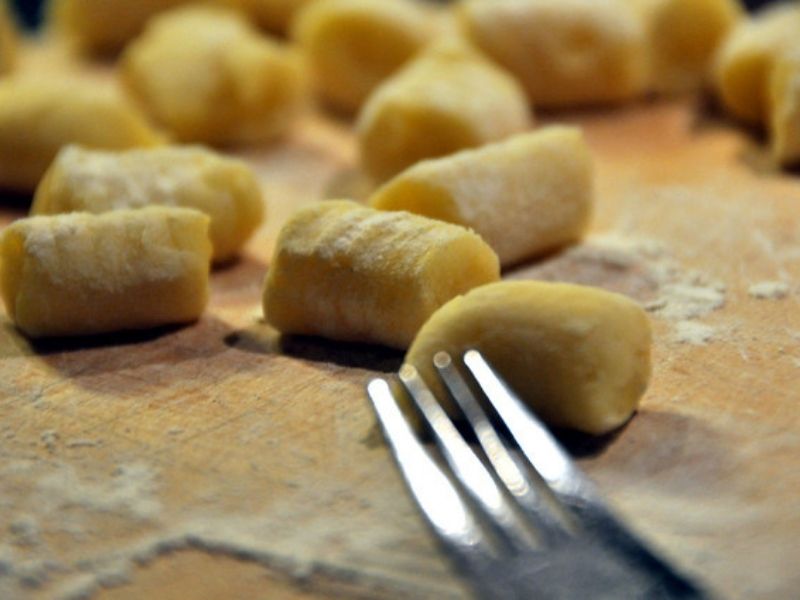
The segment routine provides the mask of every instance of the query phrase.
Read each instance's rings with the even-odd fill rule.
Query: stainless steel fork
[[[438,447],[451,473],[420,444],[399,408],[388,381],[381,379],[370,380],[367,391],[399,468],[417,504],[459,571],[480,597],[494,599],[664,599],[709,598],[699,586],[670,566],[625,526],[605,505],[595,488],[548,431],[491,368],[479,352],[471,349],[462,356],[464,365],[520,450],[512,451],[490,421],[463,375],[446,353],[439,353],[433,360],[439,376],[468,420],[485,455],[481,458],[463,438],[414,368],[404,364],[398,377],[432,431]]]

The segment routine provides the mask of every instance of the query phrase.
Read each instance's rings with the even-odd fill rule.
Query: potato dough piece
[[[500,279],[497,256],[477,235],[463,228],[407,213],[376,211],[348,201],[327,201],[299,210],[281,231],[264,289],[264,313],[268,322],[284,333],[318,335],[334,339],[380,343],[406,349],[419,328],[436,309],[453,297],[474,287]]]
[[[433,356],[441,350],[459,358],[467,349],[477,349],[531,408],[549,424],[601,435],[623,424],[635,410],[649,380],[651,335],[648,319],[643,309],[626,297],[590,287],[529,281],[495,283],[480,287],[447,303],[425,323],[407,353],[406,362],[415,366],[430,384],[440,387],[432,363]],[[455,415],[452,403],[446,406]]]
[[[531,124],[531,117],[524,94],[512,77],[492,65],[464,43],[449,39],[427,49],[378,88],[370,97],[363,108],[356,125],[362,163],[367,173],[381,182],[422,159],[447,155],[462,149],[481,145],[527,129]]]
[[[140,210],[124,210],[98,215],[79,213],[22,219],[7,227],[0,236],[0,289],[8,313],[22,332],[32,338],[91,334],[152,327],[195,320],[201,315],[208,298],[208,277],[211,246],[208,240],[208,217],[197,211],[179,208],[152,207]]]
[[[138,110],[113,87],[87,86],[85,80],[68,79],[13,78],[0,81],[0,187],[25,192],[33,191],[47,168],[62,146],[73,143],[95,148],[119,149],[140,146],[153,146],[163,142],[161,135],[151,128]]]
[[[192,0],[50,0],[48,19],[57,33],[63,36],[80,51],[90,53],[107,53],[120,50],[126,43],[140,33],[148,20],[158,13],[183,4],[187,4]]]
[[[138,208],[153,204],[194,208],[205,213],[211,218],[210,232],[215,262],[221,262],[234,257],[262,221],[264,209],[258,182],[249,165],[239,160],[225,157],[199,147],[174,147],[118,152],[93,151],[73,146],[61,151],[38,187],[31,210],[32,214],[52,214],[68,212],[86,212],[97,213],[126,208]]]
[[[0,0],[0,74],[4,74],[12,69],[16,60],[16,47],[17,43],[15,26],[10,16],[6,0]]]
[[[505,141],[442,158],[425,161],[411,167],[379,189],[370,200],[372,207],[384,210],[404,210],[472,228],[496,251],[503,267],[566,244],[579,238],[588,225],[592,209],[593,179],[591,155],[579,128],[555,126],[516,136]]]
[[[286,33],[290,28],[294,19],[303,8],[317,0],[240,0],[240,3],[250,18],[262,28],[278,33]]]
[[[418,51],[434,34],[433,12],[409,0],[320,0],[299,15],[293,35],[303,48],[308,59],[316,85],[323,98],[337,108],[347,111],[356,111],[372,91]]]
[[[715,68],[715,81],[718,93],[724,107],[731,115],[744,121],[757,124],[767,121],[769,76],[777,56],[791,47],[800,45],[800,4],[783,4],[759,13],[755,18],[744,21],[730,34],[720,51]]]
[[[787,166],[800,164],[800,48],[778,59],[772,71],[770,84],[771,104],[770,130],[773,156],[779,164]]]
[[[122,62],[123,79],[132,93],[155,119],[171,131],[181,141],[221,144],[258,142],[277,136],[286,130],[303,104],[305,88],[303,70],[297,53],[261,35],[236,12],[217,7],[191,6],[160,15],[150,22],[144,34],[126,49]]]
[[[619,0],[466,0],[461,5],[460,17],[465,34],[483,51],[518,78],[534,106],[557,107],[626,101],[641,95],[647,86],[647,55],[644,25],[632,6]]]
[[[650,50],[651,87],[656,91],[670,93],[687,91],[701,87],[710,73],[716,51],[729,32],[736,24],[742,15],[742,7],[738,0],[629,0],[640,10],[645,21]]]

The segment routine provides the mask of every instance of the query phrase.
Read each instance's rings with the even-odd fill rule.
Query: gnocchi
[[[521,82],[535,107],[558,107],[626,101],[644,94],[648,81],[647,40],[643,22],[632,6],[618,0],[465,0],[460,6],[460,22],[467,37]]]
[[[17,39],[15,26],[10,16],[6,0],[0,0],[0,75],[7,73],[12,70],[16,61]]]
[[[632,0],[633,4],[640,12],[644,20],[649,42],[650,54],[650,85],[655,91],[669,93],[682,92],[701,88],[708,78],[717,49],[740,19],[743,12],[739,0]]]
[[[334,107],[344,111],[356,111],[375,88],[417,52],[434,34],[433,14],[420,4],[406,0],[384,0],[377,2],[370,0],[319,0],[299,15],[294,33],[309,62],[315,84],[322,98]]]
[[[580,238],[590,220],[593,197],[593,179],[591,155],[580,130],[574,127],[553,126],[516,136],[501,142],[416,164],[389,181],[372,196],[370,203],[375,209],[404,210],[468,227],[474,230],[496,251],[503,267],[554,249]]]
[[[295,51],[261,35],[239,14],[229,9],[200,5],[182,8],[160,15],[152,20],[143,34],[125,50],[121,66],[122,78],[131,94],[155,120],[184,142],[202,142],[221,145],[264,141],[285,133],[304,104],[306,89],[303,63]]]
[[[201,315],[208,298],[209,263],[211,248],[208,238],[208,217],[197,211],[179,208],[151,207],[140,210],[125,210],[96,215],[82,213],[33,217],[16,221],[2,231],[0,239],[0,290],[8,314],[22,332],[32,338],[83,335],[152,327],[195,320]]]
[[[769,108],[769,75],[777,56],[794,45],[800,45],[800,5],[786,3],[763,11],[754,18],[743,21],[730,35],[721,49],[715,67],[715,83],[719,97],[725,109],[733,116],[746,122],[761,124],[766,122]]]
[[[470,349],[478,349],[516,392],[549,424],[593,434],[607,433],[625,423],[636,409],[649,381],[651,366],[650,360],[651,332],[647,315],[639,305],[626,297],[595,288],[566,284],[514,280],[481,286],[444,304],[422,327],[406,355],[406,362],[416,367],[429,383],[439,386],[432,360],[436,353],[443,351],[455,357]],[[453,413],[455,409],[451,402],[444,406]],[[438,398],[449,398],[442,390]]]
[[[476,286],[500,279],[498,258],[479,236],[461,227],[402,212],[377,211],[348,201],[324,201],[299,210],[282,229],[267,277],[264,292],[264,314],[267,321],[282,333],[316,335],[333,339],[377,343],[406,349],[420,327],[435,310],[451,298]]]
[[[788,53],[777,60],[772,72],[770,80],[770,97],[771,101],[770,120],[770,131],[773,157],[778,164],[786,166],[800,165],[800,47],[793,53]]]
[[[114,87],[86,86],[82,79],[14,77],[0,81],[0,188],[32,193],[49,165],[63,146],[76,143],[95,148],[117,149],[155,146],[164,142],[163,136],[151,127],[142,114]]]
[[[170,147],[116,152],[92,150],[71,146],[62,150],[43,178],[37,189],[31,210],[32,214],[53,214],[67,212],[85,212],[98,213],[125,208],[138,208],[152,204],[193,208],[207,214],[211,218],[210,233],[214,262],[223,262],[234,257],[263,220],[264,212],[259,183],[247,163],[198,147]]]
[[[362,165],[366,173],[377,181],[383,181],[421,160],[441,156],[501,139],[529,128],[532,120],[524,92],[510,75],[493,65],[472,48],[455,38],[449,38],[428,48],[375,90],[362,108],[356,126]]]

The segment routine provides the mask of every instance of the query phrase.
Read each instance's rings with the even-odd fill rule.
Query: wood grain
[[[361,388],[374,374],[396,369],[403,356],[389,350],[299,338],[282,339],[260,320],[260,292],[276,231],[293,209],[316,198],[362,195],[368,189],[358,172],[354,143],[347,124],[312,113],[280,144],[240,153],[259,170],[270,217],[239,262],[213,274],[213,299],[201,322],[188,327],[83,340],[28,344],[3,316],[0,325],[0,509],[0,560],[13,567],[0,572],[0,597],[44,597],[77,590],[98,598],[323,597],[402,598],[453,598],[465,595],[417,516],[378,434]],[[800,179],[771,171],[757,139],[719,120],[699,101],[650,102],[618,110],[542,116],[542,121],[566,121],[583,125],[596,156],[598,205],[594,233],[656,242],[680,270],[693,269],[726,285],[725,305],[700,319],[715,332],[704,346],[676,342],[673,323],[654,315],[656,373],[638,414],[619,434],[581,458],[581,463],[624,515],[678,563],[728,598],[788,598],[800,587],[800,510],[800,391],[800,314],[798,307],[800,265]],[[508,273],[509,277],[543,277],[590,283],[629,294],[646,303],[660,294],[649,260],[615,261],[573,249]],[[759,300],[747,295],[750,284],[779,278],[791,284],[787,298]],[[23,215],[24,206],[3,204],[1,222]]]

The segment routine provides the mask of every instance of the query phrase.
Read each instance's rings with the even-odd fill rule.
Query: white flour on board
[[[783,281],[763,281],[751,285],[748,289],[748,294],[752,297],[758,299],[766,299],[775,300],[782,299],[788,296],[790,291],[789,285]]]
[[[671,256],[664,244],[654,240],[625,237],[615,234],[604,234],[590,237],[585,243],[566,252],[567,260],[588,261],[612,269],[636,271],[654,298],[643,302],[645,308],[655,316],[674,323],[672,341],[697,345],[708,343],[714,339],[714,328],[709,325],[695,322],[725,306],[727,292],[725,284],[697,270],[685,268]],[[627,289],[623,292],[637,291]]]

